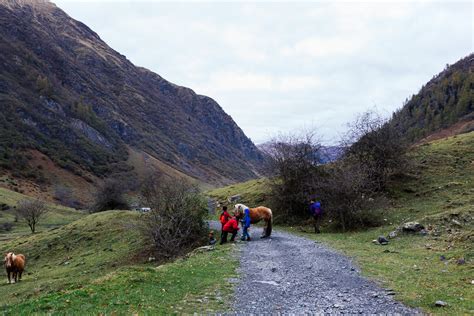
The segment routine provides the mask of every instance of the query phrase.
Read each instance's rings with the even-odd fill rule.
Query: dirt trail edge
[[[419,314],[420,311],[409,308],[394,300],[386,290],[382,289],[373,282],[361,276],[356,266],[351,263],[350,259],[323,245],[312,240],[276,230],[269,239],[259,239],[260,227],[253,227],[252,232],[253,241],[246,243],[241,243],[241,265],[239,269],[241,279],[236,288],[235,301],[233,307],[235,313],[240,314],[260,313],[285,314],[331,313],[368,314]]]

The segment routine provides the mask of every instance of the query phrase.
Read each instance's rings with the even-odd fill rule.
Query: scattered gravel
[[[339,314],[343,313],[354,314],[419,314],[419,311],[409,308],[391,298],[392,293],[383,290],[374,283],[360,276],[358,270],[348,258],[314,241],[287,233],[275,231],[271,237],[266,239],[259,239],[260,228],[253,228],[252,233],[253,241],[240,243],[241,257],[241,264],[240,271],[241,279],[236,288],[236,295],[233,307],[236,314],[259,314],[263,313],[280,314],[297,314],[322,313]]]

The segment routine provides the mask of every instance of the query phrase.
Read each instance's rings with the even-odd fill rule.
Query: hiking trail
[[[296,314],[313,313],[388,314],[416,314],[421,312],[414,309],[407,307],[393,299],[393,291],[385,290],[372,281],[360,275],[359,269],[345,256],[313,240],[280,231],[274,231],[271,237],[266,239],[260,239],[261,228],[254,226],[251,230],[252,242],[239,242],[240,256],[239,281],[235,289],[235,298],[232,308],[236,314],[263,313],[287,313]]]

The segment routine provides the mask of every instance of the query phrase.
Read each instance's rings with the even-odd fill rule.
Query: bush
[[[8,232],[12,230],[14,225],[12,225],[14,224],[10,222],[7,222],[3,223],[0,227],[0,231]]]
[[[406,156],[408,145],[404,139],[400,130],[389,122],[373,111],[367,111],[358,117],[353,123],[349,125],[349,131],[344,140],[347,150],[344,157],[349,157],[358,164],[363,166],[367,172],[367,179],[374,190],[381,191],[385,190],[387,182],[392,175],[401,172],[409,165]]]
[[[314,192],[313,187],[313,183],[314,178],[319,171],[317,167],[319,163],[319,154],[321,146],[314,140],[314,134],[309,134],[302,136],[291,136],[281,137],[272,141],[266,147],[265,152],[268,156],[266,169],[271,181],[270,203],[273,209],[278,210],[278,214],[276,214],[275,221],[282,221],[287,223],[291,220],[297,220],[308,215],[308,208],[307,203],[310,195]]]
[[[205,238],[207,227],[204,218],[207,212],[205,199],[199,191],[197,186],[181,180],[169,179],[162,177],[148,179],[145,183],[142,193],[143,197],[143,205],[151,208],[150,212],[143,215],[140,222],[140,229],[142,233],[153,245],[153,252],[160,257],[169,258],[173,257],[191,248],[191,247],[202,243]]]
[[[124,196],[125,192],[125,188],[120,181],[114,179],[110,180],[106,180],[96,193],[95,196],[94,202],[90,209],[91,213],[101,212],[109,210],[125,210],[130,209],[130,207]]]

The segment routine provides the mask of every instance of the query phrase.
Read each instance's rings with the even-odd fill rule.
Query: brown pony
[[[249,209],[249,213],[251,221],[251,225],[260,222],[261,220],[265,221],[265,225],[262,234],[261,238],[270,237],[272,230],[272,220],[273,218],[271,209],[263,206],[261,206],[254,208],[249,208],[242,204],[236,204],[235,209],[236,217],[239,219],[243,218],[246,209]]]
[[[21,254],[15,255],[14,253],[10,252],[5,255],[4,262],[4,263],[6,270],[9,284],[10,282],[11,284],[11,275],[10,277],[11,273],[15,282],[15,283],[22,279],[21,278],[21,277],[25,267],[26,261],[25,255]]]

